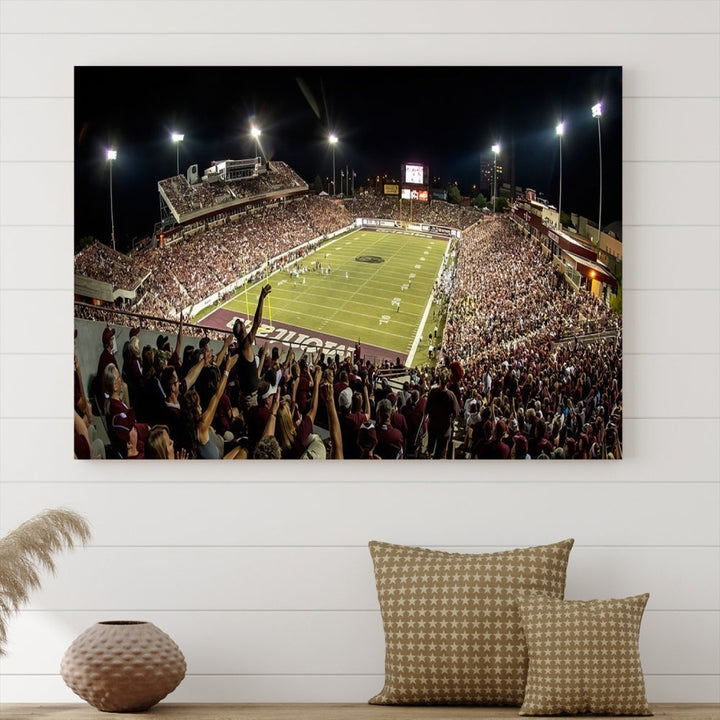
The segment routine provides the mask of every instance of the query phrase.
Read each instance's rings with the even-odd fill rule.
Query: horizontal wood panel
[[[680,290],[672,292],[660,291],[623,290],[623,354],[644,353],[720,353],[720,290]]]
[[[57,290],[73,291],[74,281],[73,254],[73,226],[59,227],[25,227],[3,227],[0,233],[0,287],[4,290],[18,289]],[[59,317],[60,313],[49,307],[48,311]]]
[[[311,548],[304,547],[124,548],[90,547],[60,556],[55,576],[45,578],[41,590],[33,592],[28,610],[39,611],[77,610],[96,611],[225,610],[377,610],[378,604],[372,562],[367,547]],[[565,597],[570,600],[629,596],[649,592],[648,610],[714,610],[720,591],[720,551],[714,548],[630,547],[630,548],[575,546],[570,554]],[[473,553],[492,553],[510,548],[493,546],[442,547],[434,549]],[[141,589],[137,587],[137,577],[145,578]],[[679,582],[667,583],[667,578],[677,578]]]
[[[667,294],[680,289],[720,289],[720,276],[717,271],[720,266],[720,246],[717,226],[696,227],[626,226],[623,232],[623,291],[631,290],[652,289],[662,290]]]
[[[65,163],[34,163],[30,164],[3,162],[0,166],[0,185],[3,197],[1,225],[72,225],[74,216],[73,201],[73,164],[69,162]],[[37,199],[42,197],[42,201],[39,205]]]
[[[622,108],[623,126],[623,161],[707,162],[720,160],[720,139],[716,130],[720,123],[720,99],[683,97],[663,98],[629,98],[623,100]],[[72,161],[74,154],[73,131],[73,116],[74,102],[72,98],[0,98],[0,158],[5,162],[43,162]],[[567,150],[572,157],[572,145]]]
[[[436,34],[431,37],[403,33],[373,36],[360,34],[284,36],[280,47],[265,35],[246,35],[241,38],[224,37],[221,42],[212,34],[191,36],[186,44],[179,38],[164,34],[167,16],[159,24],[147,26],[143,35],[87,35],[83,36],[40,34],[4,35],[0,51],[0,85],[3,97],[73,97],[73,65],[153,65],[188,64],[186,49],[190,42],[193,52],[191,64],[218,65],[334,65],[338,58],[347,58],[347,64],[366,65],[368,44],[373,41],[382,43],[382,64],[415,66],[425,64],[464,65],[537,65],[537,43],[542,42],[542,63],[546,65],[599,65],[624,67],[623,94],[627,97],[716,97],[720,76],[720,41],[710,34],[690,35],[671,33],[651,34],[652,26],[645,20],[646,27],[638,34],[588,35],[581,34],[526,35],[515,32],[514,21],[519,17],[515,12],[510,27],[504,7],[498,13],[507,34],[497,35],[467,34]],[[575,4],[564,3],[562,12],[554,15],[541,11],[532,13],[533,23],[544,19],[556,24]],[[478,30],[454,13],[442,13],[453,17],[455,25],[467,31]],[[442,56],[428,56],[428,44],[431,40],[434,47],[442,47]],[[597,7],[603,15],[609,15],[605,3],[582,4]],[[702,12],[699,17],[707,29],[713,25]],[[359,13],[352,20],[353,25],[365,13]],[[494,13],[482,13],[484,22]],[[617,20],[623,22],[624,11],[620,11]],[[591,26],[583,23],[582,29],[592,31]],[[409,18],[424,13],[405,13]],[[19,57],[25,59],[21,64],[12,61]],[[673,5],[661,2],[660,7]]]
[[[300,545],[323,546],[351,545],[362,546],[374,539],[413,545],[537,545],[574,537],[580,545],[713,546],[717,544],[717,512],[720,487],[711,483],[657,483],[650,488],[644,483],[607,482],[607,468],[602,469],[606,479],[598,482],[536,483],[514,482],[504,475],[492,482],[479,482],[477,464],[461,463],[466,482],[443,481],[417,482],[413,463],[398,464],[396,483],[382,478],[370,486],[366,481],[333,483],[257,481],[257,469],[253,467],[253,482],[212,481],[210,470],[205,481],[180,483],[109,483],[96,476],[99,463],[85,463],[94,482],[1,485],[4,500],[0,509],[0,529],[10,529],[45,507],[68,506],[85,515],[93,527],[93,544],[116,546],[223,546]],[[183,465],[190,466],[197,480],[197,470],[191,462]],[[230,471],[246,466],[235,463]]]
[[[720,133],[716,132],[720,124],[720,97],[697,98],[631,98],[623,100],[623,159],[627,161],[689,161],[704,162],[720,160]]]
[[[67,648],[78,635],[91,625],[102,620],[139,619],[154,623],[175,641],[185,656],[189,674],[381,674],[384,667],[384,638],[380,612],[322,612],[195,613],[145,612],[141,618],[132,613],[74,612],[22,612],[14,618],[8,633],[7,657],[0,662],[2,674],[55,673]],[[644,672],[655,674],[707,674],[720,672],[720,658],[717,653],[717,639],[720,628],[720,612],[645,612],[640,633],[640,651]],[[38,647],[43,647],[42,657],[38,656]]]
[[[720,205],[716,202],[720,191],[719,162],[699,163],[671,163],[658,161],[649,163],[623,163],[623,224],[630,225],[720,225]],[[658,201],[667,197],[667,189],[674,187],[693,187],[693,202],[685,203]]]
[[[631,465],[631,471],[648,481],[656,480],[680,482],[704,480],[714,482],[720,475],[720,454],[706,453],[702,461],[688,467],[688,447],[712,449],[720,435],[720,419],[710,420],[671,420],[632,420],[624,419],[623,426],[624,458],[622,463]]]
[[[716,355],[699,356],[681,355],[635,355],[625,354],[623,361],[623,407],[625,416],[637,418],[668,417],[709,418],[718,416],[717,399],[720,395],[720,357]]]
[[[42,290],[24,291],[0,290],[0,354],[37,353],[72,351],[74,308],[73,304],[74,298],[72,291]],[[94,367],[84,369],[86,380],[97,368],[97,362]],[[67,364],[64,357],[60,363],[66,368]],[[119,352],[119,362],[122,367],[122,353]],[[99,346],[98,358],[102,350],[102,345]]]
[[[383,687],[383,675],[346,676],[332,674],[328,675],[240,676],[227,675],[213,676],[186,676],[180,686],[166,698],[165,703],[244,703],[295,702],[304,703],[350,702],[365,703]],[[698,702],[717,703],[720,696],[720,679],[709,675],[653,675],[645,673],[645,680],[647,697],[651,703],[672,702]],[[43,698],[45,703],[78,703],[78,697],[66,686],[59,674],[43,676],[26,675],[0,676],[0,695],[4,702],[38,702],[38,698]]]
[[[720,356],[676,354],[670,355],[633,355],[625,354],[623,366],[624,383],[623,387],[624,413],[626,418],[718,418],[718,409],[716,399],[720,394]],[[72,357],[68,351],[65,361],[60,357],[49,363],[45,355],[0,355],[0,377],[4,390],[0,398],[0,418],[42,417],[53,418],[68,417],[71,411],[72,375]],[[47,392],[47,385],[35,381],[40,377],[57,389],[52,393]],[[70,318],[66,316],[70,338]],[[683,381],[684,377],[694,381]]]
[[[687,460],[690,447],[695,454],[704,448],[712,449],[720,436],[720,419],[651,419],[633,420],[626,417],[623,422],[624,458],[621,464],[610,469],[612,480],[652,483],[657,482],[713,482],[720,474],[720,455],[710,452],[704,453],[703,462],[688,471]],[[101,467],[82,468],[83,464],[70,458],[68,439],[72,433],[71,419],[0,419],[0,435],[4,441],[0,459],[0,476],[6,482],[21,483],[49,482],[56,483],[82,479],[91,483],[98,479],[142,483],[148,478],[142,473],[127,474],[127,469],[115,463],[106,463]],[[532,483],[562,480],[568,482],[598,481],[608,477],[608,467],[592,468],[575,464],[559,473],[556,466],[533,466],[531,471],[508,464],[502,465],[501,475],[496,475],[497,462],[487,466],[484,462],[480,466],[453,467],[452,472],[460,478],[474,478],[474,468],[480,468],[479,481],[503,478]],[[362,466],[348,460],[339,466],[329,465],[322,469],[299,462],[287,465],[285,480],[301,482],[311,481],[344,482],[348,480],[361,481],[366,477]],[[153,481],[182,482],[195,482],[197,464],[191,463],[186,469],[169,471],[152,466]],[[436,477],[432,464],[414,464],[410,469],[411,479],[432,480]],[[36,452],[39,427],[43,435],[43,453]],[[243,482],[247,475],[238,472],[239,482]],[[490,467],[491,473],[481,470]]]
[[[437,6],[425,6],[431,11],[407,13],[405,5],[371,0],[354,0],[343,2],[340,12],[326,13],[327,3],[320,0],[306,0],[302,3],[245,1],[241,6],[215,0],[205,0],[202,8],[183,2],[144,3],[134,0],[81,3],[33,2],[31,6],[18,0],[4,0],[4,33],[56,33],[124,34],[147,31],[148,27],[159,27],[167,34],[240,32],[244,34],[265,32],[294,34],[320,32],[330,35],[353,33],[462,33],[454,16],[461,15],[468,30],[504,34],[508,32],[507,18],[501,10],[507,6],[499,2],[485,3],[483,8],[470,0],[453,0],[453,15],[438,11]],[[716,26],[719,21],[717,8],[706,2],[687,0],[680,9],[675,3],[654,3],[647,0],[610,0],[604,3],[547,1],[543,5],[543,13],[537,13],[534,1],[512,2],[512,30],[516,33],[576,33],[579,27],[585,27],[588,33],[647,33],[648,15],[652,15],[652,31],[670,33],[707,33],[714,17]],[[142,5],[142,12],[132,11]],[[322,18],[322,24],[317,21],[318,13]]]
[[[0,156],[3,162],[54,162],[59,160],[70,161],[74,159],[75,140],[74,135],[74,102],[72,98],[0,98]]]

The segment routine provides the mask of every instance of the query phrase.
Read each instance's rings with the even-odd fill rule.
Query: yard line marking
[[[419,279],[417,285],[405,297],[402,314],[393,313],[387,322],[378,324],[393,324],[393,331],[379,329],[377,325],[372,329],[379,303],[390,302],[399,285],[410,289],[410,283],[403,283],[419,248],[415,237],[393,233],[362,233],[360,237],[366,236],[365,245],[357,250],[371,254],[373,250],[387,260],[367,275],[361,272],[354,259],[355,254],[350,246],[359,244],[352,230],[349,234],[337,237],[304,257],[305,262],[312,261],[331,244],[335,244],[333,271],[330,275],[306,274],[307,284],[293,289],[286,277],[277,301],[283,306],[283,316],[275,318],[278,322],[295,327],[314,327],[319,332],[340,337],[348,334],[347,328],[352,328],[349,334],[354,338],[365,322],[369,332],[377,334],[379,340],[367,340],[379,347],[384,345],[387,351],[402,352],[412,338],[412,332],[420,330],[417,323],[422,307],[431,291],[431,284],[441,265],[433,272],[429,267],[410,275]],[[237,304],[243,302],[244,288],[222,306],[234,305],[233,310],[245,316]],[[281,287],[276,277],[287,268],[280,268],[271,274],[272,287]],[[267,282],[264,278],[248,288],[248,295],[257,292],[257,287]],[[343,276],[352,267],[352,286]],[[420,270],[423,265],[416,265],[415,269]],[[404,269],[396,267],[404,264]]]

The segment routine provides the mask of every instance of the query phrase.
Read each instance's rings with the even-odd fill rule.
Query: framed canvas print
[[[616,67],[106,67],[75,67],[75,457],[117,459],[618,459],[622,457],[622,69]]]

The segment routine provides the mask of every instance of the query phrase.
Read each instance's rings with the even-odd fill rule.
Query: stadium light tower
[[[559,186],[558,220],[558,229],[562,230],[561,214],[562,192],[562,139],[564,131],[564,123],[560,122],[556,127],[556,133],[559,138],[559,153],[560,163]]]
[[[493,213],[495,213],[496,199],[496,190],[497,168],[497,156],[500,151],[500,145],[496,143],[492,146],[492,150],[494,154],[494,165],[493,188]]]
[[[181,134],[173,132],[171,136],[172,141],[176,144],[176,175],[179,175],[179,145],[184,139],[184,134]]]
[[[117,151],[113,149],[108,149],[106,153],[106,159],[110,166],[110,208],[111,230],[111,239],[113,250],[116,250],[115,233],[114,224],[113,201],[112,178],[112,173],[113,161],[115,161],[117,157]]]
[[[261,130],[253,124],[251,127],[251,135],[255,138],[256,148],[256,157],[260,157],[259,142],[259,138],[261,134]]]
[[[332,148],[333,168],[333,196],[337,195],[336,194],[335,175],[335,147],[338,142],[338,137],[334,134],[329,135],[329,142]]]
[[[601,230],[602,204],[602,159],[601,136],[601,130],[600,119],[602,115],[602,104],[599,102],[592,107],[592,117],[597,118],[598,132],[599,154],[599,204],[598,227],[598,234],[597,239],[598,245],[600,244]]]

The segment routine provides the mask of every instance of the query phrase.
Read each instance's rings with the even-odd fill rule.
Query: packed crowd
[[[342,206],[315,196],[306,196],[294,201],[270,206],[266,205],[245,214],[235,220],[201,230],[190,237],[165,247],[146,248],[136,253],[130,258],[96,242],[75,256],[76,273],[113,283],[115,287],[134,288],[146,277],[138,290],[136,300],[124,309],[150,316],[177,319],[179,308],[188,307],[223,289],[239,278],[250,275],[252,280],[264,267],[267,260],[291,253],[299,246],[348,226],[353,220]]]
[[[76,365],[76,456],[92,455],[83,430],[102,418],[111,441],[109,457],[155,457],[410,458],[414,457],[520,459],[618,458],[622,456],[622,320],[588,292],[571,290],[536,244],[504,217],[485,223],[470,222],[478,212],[438,202],[428,222],[466,228],[434,290],[437,307],[448,313],[442,337],[432,337],[438,365],[412,368],[401,391],[384,380],[384,369],[356,354],[350,357],[309,355],[301,348],[256,348],[254,341],[267,289],[262,292],[252,327],[239,323],[215,357],[207,337],[183,347],[182,323],[175,351],[169,347],[166,334],[176,327],[156,322],[157,345],[140,348],[136,331],[118,359],[111,327],[105,331],[92,403],[85,398]],[[144,250],[129,259],[97,243],[76,256],[76,271],[126,287],[150,272],[132,310],[167,319],[248,273],[260,273],[268,258],[277,256],[282,264],[303,254],[300,246],[350,224],[357,215],[392,218],[398,204],[377,196],[345,201],[344,205],[309,196],[300,200],[245,213],[238,220],[207,228],[172,246]],[[107,308],[107,322],[121,323]]]
[[[145,262],[116,251],[96,240],[74,256],[74,273],[80,275],[111,284],[115,288],[133,289],[141,282],[143,277],[153,268]]]
[[[435,200],[431,202],[412,202],[412,221],[417,222],[461,229],[462,230],[478,222],[482,217],[480,211],[474,208],[455,205],[444,201]],[[365,194],[344,201],[345,206],[353,217],[377,218],[409,221],[411,209],[408,201],[400,202],[399,197]]]
[[[569,336],[620,330],[621,319],[595,297],[585,290],[572,291],[544,256],[539,244],[529,239],[506,217],[490,223],[477,225],[465,232],[458,248],[456,262],[443,278],[448,300],[448,309],[443,348],[448,355],[466,364],[477,364],[477,358],[514,348],[523,343],[529,345],[548,339],[552,341]]]
[[[163,247],[143,247],[128,257],[96,241],[75,256],[75,273],[127,290],[137,289],[134,301],[124,303],[123,310],[151,317],[177,320],[179,308],[189,307],[222,290],[243,276],[254,282],[266,268],[268,259],[292,260],[306,253],[300,247],[351,225],[355,218],[362,215],[400,220],[402,214],[397,202],[378,196],[366,196],[337,203],[324,198],[309,195],[290,202],[266,204],[247,210],[237,218],[202,227],[185,238]],[[420,209],[418,221],[461,228],[468,227],[479,219],[477,211],[437,201]],[[110,320],[113,316],[110,308],[84,311],[89,318]],[[272,163],[278,175],[290,174],[283,182],[291,182],[295,174],[283,163]]]
[[[443,340],[439,365],[411,368],[401,388],[388,382],[384,366],[376,367],[357,352],[344,357],[308,352],[304,348],[256,347],[255,339],[269,285],[262,290],[251,327],[239,320],[215,356],[207,337],[184,347],[182,325],[173,351],[165,334],[141,349],[134,330],[124,350],[121,367],[115,358],[114,331],[108,327],[103,336],[103,350],[98,362],[95,407],[104,420],[111,443],[109,458],[274,458],[297,459],[343,458],[392,459],[417,458],[540,459],[597,459],[622,457],[622,341],[618,323],[588,296],[566,294],[533,251],[511,227],[497,221],[467,243],[476,252],[506,245],[508,261],[483,266],[483,282],[472,286],[475,315],[470,317],[467,303],[458,302],[460,290],[451,289],[451,320]],[[610,333],[602,339],[556,342],[556,333],[568,331],[575,316],[581,331],[584,316],[603,316]],[[515,285],[515,250],[524,250],[543,292],[527,300],[526,285]],[[90,425],[93,420],[76,363],[76,415]],[[521,322],[510,322],[511,334],[501,331],[509,309],[503,298],[516,292]],[[89,457],[89,445],[78,435],[76,418],[76,456]],[[477,323],[461,341],[456,327]],[[469,351],[462,345],[476,334],[482,339]],[[471,282],[461,270],[455,271],[458,283]],[[554,314],[567,311],[571,314],[558,321]],[[468,250],[461,246],[458,259]]]
[[[190,185],[184,175],[180,175],[165,179],[159,183],[172,207],[181,216],[200,210],[218,207],[230,203],[275,191],[296,189],[306,187],[306,183],[285,163],[280,161],[267,162],[259,174],[252,177],[226,181],[219,178],[213,182],[205,181]]]

